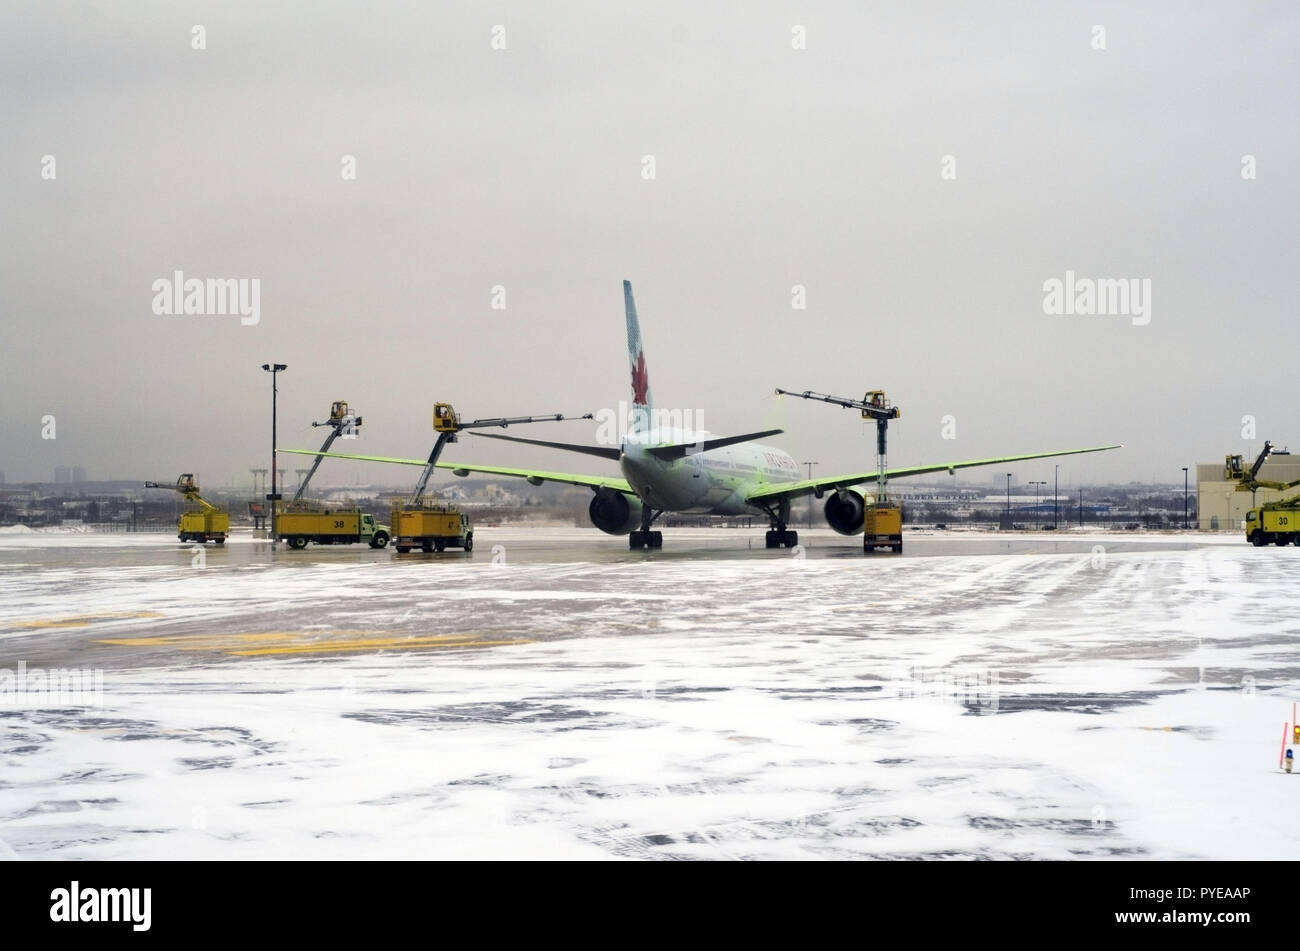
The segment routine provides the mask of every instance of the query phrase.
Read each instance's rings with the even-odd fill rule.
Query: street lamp
[[[1059,522],[1059,515],[1058,511],[1059,503],[1059,463],[1055,465],[1054,485],[1054,507],[1053,530],[1057,530]]]
[[[1006,497],[1006,508],[1005,519],[1006,527],[1009,531],[1011,527],[1010,490],[1010,484],[1012,473],[1008,472],[1006,475],[1007,484]]]
[[[1035,502],[1036,524],[1036,530],[1041,530],[1041,518],[1038,513],[1038,502],[1039,492],[1038,487],[1047,485],[1045,481],[1032,481],[1029,483],[1035,486]]]
[[[276,374],[287,369],[287,365],[278,363],[269,363],[261,365],[263,370],[271,373],[273,384],[272,438],[271,479],[271,490],[267,497],[271,504],[271,542],[275,546],[275,519],[276,503],[280,497],[277,491],[276,480],[277,449],[276,434],[277,394]]]
[[[810,494],[808,505],[808,527],[810,530],[813,526],[813,512],[814,508],[813,495]],[[808,467],[808,480],[812,481],[812,467],[820,463],[815,461],[805,461],[802,463]]]
[[[1185,532],[1188,527],[1188,467],[1181,467],[1184,474],[1184,513],[1183,528]]]

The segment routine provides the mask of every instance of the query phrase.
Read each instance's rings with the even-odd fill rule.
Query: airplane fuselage
[[[688,514],[727,515],[753,514],[763,511],[745,500],[761,490],[801,480],[801,472],[796,461],[785,450],[757,443],[743,443],[687,455],[675,460],[662,460],[649,453],[645,442],[637,440],[635,434],[624,441],[619,462],[623,475],[644,502],[655,509]],[[683,443],[708,435],[673,433],[652,443]]]

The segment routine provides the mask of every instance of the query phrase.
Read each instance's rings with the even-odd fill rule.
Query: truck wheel
[[[370,547],[377,549],[382,549],[386,547],[390,537],[384,532],[377,532],[373,537],[370,543]]]
[[[440,553],[444,551],[446,546],[444,541],[439,540],[434,543],[434,547],[436,552]]]
[[[305,548],[308,543],[308,539],[302,535],[296,535],[291,538],[289,543],[291,548],[300,550]]]
[[[472,533],[468,533],[465,537],[463,547],[466,552],[472,551],[473,547],[473,538]]]
[[[214,540],[216,545],[221,546],[225,544],[226,538],[218,538]]]
[[[1263,537],[1261,531],[1255,530],[1250,536],[1248,540],[1251,544],[1257,547],[1261,547],[1266,544],[1266,540]]]
[[[426,541],[421,544],[422,552],[428,553],[432,552],[434,547],[432,542]]]

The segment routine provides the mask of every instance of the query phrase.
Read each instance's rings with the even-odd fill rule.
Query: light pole
[[[814,506],[813,497],[810,493],[808,507],[808,527],[810,530],[813,526],[813,512]],[[802,463],[808,467],[808,478],[811,482],[812,476],[812,467],[820,463],[815,461],[805,461]]]
[[[1010,490],[1010,484],[1012,473],[1008,472],[1006,475],[1006,510],[1005,517],[1006,527],[1009,531],[1011,527]]]
[[[1181,467],[1184,474],[1184,513],[1183,528],[1185,532],[1188,527],[1188,467]]]
[[[274,548],[276,527],[275,523],[276,503],[280,497],[276,486],[277,444],[276,440],[277,388],[276,374],[287,369],[287,365],[276,363],[262,364],[263,370],[271,373],[273,384],[272,438],[271,479],[271,490],[267,497],[271,504],[271,541]]]
[[[1045,481],[1031,481],[1031,484],[1035,486],[1035,502],[1036,524],[1036,530],[1041,530],[1041,518],[1038,513],[1038,504],[1039,492],[1038,487],[1047,485]]]
[[[1059,463],[1055,465],[1054,485],[1054,503],[1053,530],[1057,529],[1059,522]]]

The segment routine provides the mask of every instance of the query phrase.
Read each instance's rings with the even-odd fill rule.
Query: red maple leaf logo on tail
[[[634,405],[647,405],[648,377],[643,352],[638,352],[636,364],[632,370],[632,385],[634,393]]]

